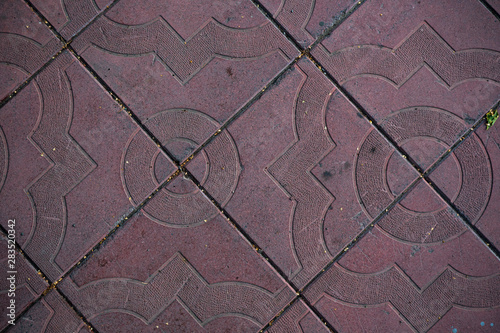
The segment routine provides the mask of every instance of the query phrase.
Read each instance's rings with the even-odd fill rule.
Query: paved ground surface
[[[500,123],[486,130],[485,114],[497,106],[500,90],[500,0],[401,0],[330,0],[192,1],[6,0],[0,1],[0,214],[1,232],[0,331],[12,332],[282,332],[500,332]]]

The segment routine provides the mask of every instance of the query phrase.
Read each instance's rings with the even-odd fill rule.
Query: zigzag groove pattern
[[[405,83],[416,71],[425,65],[429,66],[437,77],[441,79],[448,87],[452,88],[465,80],[481,78],[500,82],[500,53],[495,51],[474,49],[455,52],[425,21],[421,26],[412,33],[398,46],[393,49],[370,45],[352,47],[333,52],[329,55],[324,47],[319,47],[317,51],[313,53],[335,79],[341,83],[358,76],[365,75],[371,75],[383,77],[398,87]]]
[[[390,302],[405,319],[419,332],[425,332],[429,329],[454,305],[471,308],[486,308],[500,305],[500,274],[484,277],[469,277],[449,267],[425,288],[419,289],[402,270],[395,266],[383,271],[372,274],[363,274],[352,272],[336,264],[322,276],[304,294],[315,303],[325,294],[337,300],[358,306],[375,305]]]
[[[28,138],[42,153],[50,162],[51,166],[31,184],[25,189],[32,201],[34,220],[32,231],[24,247],[25,251],[37,264],[50,279],[56,279],[62,271],[54,261],[64,238],[66,226],[66,208],[64,196],[87,176],[97,166],[72,138],[68,132],[72,116],[72,98],[70,84],[64,72],[64,67],[71,63],[72,57],[67,52],[59,57],[36,78],[40,90],[43,106],[35,128]]]
[[[267,170],[269,174],[296,202],[291,224],[292,234],[292,249],[301,268],[292,279],[298,286],[302,286],[320,270],[331,259],[323,240],[322,220],[334,198],[309,172],[312,168],[336,146],[331,139],[324,126],[324,110],[325,104],[329,97],[327,93],[334,88],[311,63],[304,63],[299,66],[302,70],[305,78],[296,98],[295,111],[295,121],[296,141],[271,164]]]
[[[66,280],[62,281],[62,288],[71,299],[78,299],[82,313],[88,318],[92,318],[102,313],[115,311],[127,313],[141,319],[147,324],[153,322],[158,315],[175,300],[179,301],[200,325],[204,325],[218,317],[228,315],[244,317],[262,326],[268,321],[284,306],[294,297],[293,291],[285,286],[274,294],[252,284],[228,282],[224,283],[208,284],[180,253],[176,254],[144,282],[130,279],[123,279],[115,278],[96,281],[78,288],[72,281]]]
[[[44,64],[61,46],[58,40],[52,39],[46,44],[42,46],[38,43],[30,38],[19,35],[8,33],[0,33],[0,45],[2,45],[2,52],[0,52],[0,63],[5,63],[17,66],[19,68],[30,74],[34,72]]]
[[[280,50],[285,57],[291,59],[298,51],[269,23],[254,28],[242,29],[234,29],[225,26],[212,19],[206,23],[189,39],[183,40],[171,26],[162,17],[146,24],[135,26],[122,25],[105,18],[96,22],[79,36],[72,45],[79,52],[83,52],[90,44],[111,52],[126,55],[141,55],[151,53],[155,53],[165,66],[169,68],[177,79],[183,84],[187,83],[199,70],[216,56],[236,58],[256,58]]]

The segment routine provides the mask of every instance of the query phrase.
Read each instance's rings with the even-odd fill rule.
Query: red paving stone
[[[500,132],[498,123],[487,131],[482,116],[497,104],[500,93],[500,24],[480,1],[381,0],[353,1],[196,1],[188,4],[165,0],[150,4],[134,1],[9,0],[0,3],[0,57],[0,220],[1,228],[0,281],[1,330],[10,332],[301,332],[492,332],[498,330],[500,314],[500,189]],[[16,325],[9,325],[5,310],[10,300],[8,274],[16,274]],[[16,256],[15,273],[9,273],[8,231],[10,219],[16,219]],[[300,52],[311,45],[311,56]],[[498,1],[487,1],[497,11]]]

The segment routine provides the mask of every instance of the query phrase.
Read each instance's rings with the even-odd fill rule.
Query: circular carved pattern
[[[171,173],[175,171],[175,167],[153,142],[142,131],[137,130],[130,138],[125,150],[122,161],[122,178],[125,190],[133,204],[137,205],[147,198]],[[178,175],[175,179],[154,196],[143,208],[146,216],[159,223],[173,227],[190,227],[205,223],[219,213],[213,205],[190,181],[182,179],[182,175]],[[241,168],[236,146],[228,132],[224,130],[217,135],[188,165],[191,172],[194,167],[198,169],[196,174],[200,183],[215,200],[223,206],[229,201],[236,187]],[[148,119],[144,124],[159,141],[179,160],[187,158],[193,149],[205,140],[219,128],[219,124],[207,115],[195,110],[175,109],[161,112]],[[178,187],[170,186],[174,182]]]
[[[1,127],[0,128],[0,191],[1,191],[6,179],[8,166],[8,157],[7,142],[4,134]]]
[[[486,207],[491,191],[492,177],[491,166],[486,150],[477,136],[473,134],[458,146],[450,157],[457,162],[448,172],[459,175],[451,177],[461,183],[450,186],[452,194],[450,198],[455,206],[459,209],[474,223],[478,220]],[[394,150],[389,144],[377,131],[371,130],[360,145],[355,161],[354,176],[357,197],[366,214],[373,219],[395,199],[387,182],[388,174],[388,165]],[[431,243],[445,240],[462,233],[466,229],[453,212],[444,204],[432,209],[416,211],[398,204],[377,224],[388,233],[401,240],[416,243]],[[439,109],[427,107],[420,107],[401,110],[391,115],[381,124],[385,131],[401,146],[413,140],[434,141],[449,147],[458,139],[456,134],[463,133],[465,127],[460,118],[448,112]],[[419,176],[415,173],[410,180]]]

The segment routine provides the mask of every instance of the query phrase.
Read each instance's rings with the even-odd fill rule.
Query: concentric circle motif
[[[0,191],[1,191],[6,179],[8,166],[8,155],[7,142],[4,134],[1,127],[0,128]]]
[[[122,159],[122,179],[125,191],[134,205],[137,205],[147,198],[175,170],[174,166],[154,142],[147,137],[141,130],[137,130],[132,135],[125,149]],[[213,204],[190,181],[183,179],[182,175],[178,175],[175,179],[154,196],[143,208],[146,216],[159,223],[172,227],[190,227],[202,224],[208,221],[219,213]],[[217,202],[223,206],[229,201],[236,187],[241,169],[238,153],[234,142],[227,130],[223,130],[187,165],[189,170],[197,169],[196,175],[202,186]],[[195,110],[183,109],[173,109],[158,113],[148,119],[144,124],[169,152],[181,160],[189,156],[192,151],[212,134],[216,132],[220,125],[214,120],[205,114]]]
[[[478,220],[486,207],[491,193],[492,181],[491,165],[485,148],[479,138],[474,134],[461,143],[448,158],[456,163],[447,164],[449,169],[445,170],[456,183],[449,185],[452,193],[449,197],[453,203],[473,224]],[[395,151],[377,131],[371,130],[365,137],[359,147],[355,158],[354,179],[358,200],[367,215],[374,218],[396,198],[392,193],[390,180],[393,169],[391,159]],[[396,238],[413,243],[431,243],[443,241],[461,234],[465,229],[463,224],[444,202],[437,201],[438,205],[431,205],[431,209],[417,209],[398,204],[377,224],[385,231]],[[449,147],[458,139],[458,135],[466,129],[461,119],[449,112],[440,109],[427,107],[413,107],[393,113],[380,124],[388,134],[398,145],[403,146],[412,142],[433,142],[437,145]],[[411,175],[412,181],[418,174]],[[444,166],[440,165],[435,171]]]

